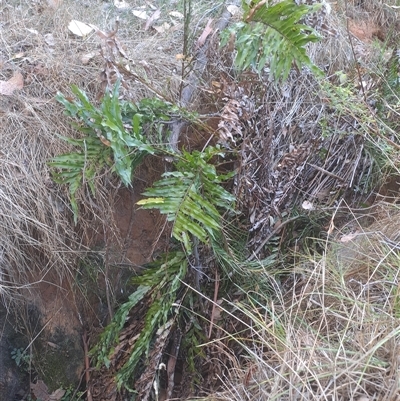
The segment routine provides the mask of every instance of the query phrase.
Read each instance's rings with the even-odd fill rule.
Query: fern
[[[53,168],[52,174],[55,182],[69,185],[70,200],[75,222],[77,222],[78,212],[76,197],[76,191],[87,182],[94,196],[95,192],[94,182],[97,175],[106,167],[110,168],[115,171],[125,185],[131,185],[133,171],[147,154],[153,154],[157,151],[169,152],[162,144],[163,124],[179,111],[177,107],[164,102],[158,99],[144,99],[136,104],[118,99],[119,83],[117,83],[112,91],[106,93],[99,107],[95,107],[89,100],[86,94],[77,87],[71,86],[76,99],[72,101],[61,94],[57,94],[57,100],[65,106],[66,114],[78,121],[71,123],[75,128],[83,133],[84,137],[80,139],[61,138],[78,148],[76,151],[54,157],[48,164]],[[151,131],[157,131],[157,138],[152,138]],[[182,112],[187,118],[192,117],[189,113]],[[152,142],[157,143],[157,149],[153,146]]]
[[[213,164],[208,163],[213,156],[221,154],[218,148],[209,147],[204,152],[194,151],[193,153],[183,152],[181,160],[176,165],[176,171],[163,173],[163,179],[155,183],[152,188],[148,189],[144,194],[147,198],[137,202],[145,209],[155,208],[167,216],[168,221],[173,221],[172,236],[184,245],[186,251],[190,254],[192,250],[190,235],[194,236],[204,243],[209,239],[217,240],[218,234],[221,230],[221,216],[217,208],[219,207],[228,211],[233,211],[233,205],[235,198],[221,186],[222,182],[232,177],[233,173],[219,176]]]
[[[382,95],[385,100],[389,103],[394,105],[400,103],[400,48],[395,48],[392,55],[387,64],[387,68],[385,74],[385,80],[382,89]]]
[[[140,361],[146,357],[151,343],[158,328],[162,327],[173,314],[173,305],[176,300],[178,291],[187,271],[187,259],[183,252],[171,253],[148,265],[142,275],[132,279],[133,283],[138,285],[137,290],[129,297],[128,301],[120,306],[112,321],[103,332],[97,345],[90,351],[96,358],[98,368],[103,364],[108,368],[113,361],[115,348],[119,341],[119,336],[127,322],[131,311],[147,298],[147,304],[150,305],[143,318],[145,322],[143,328],[137,338],[129,356],[118,370],[116,376],[116,380],[119,388],[130,383]]]
[[[269,7],[266,0],[255,0],[249,5],[243,0],[244,15],[243,20],[236,24],[223,34],[222,45],[226,45],[232,35],[236,35],[236,46],[237,52],[235,60],[236,67],[242,71],[252,67],[260,73],[268,62],[272,79],[283,80],[287,79],[293,62],[300,68],[307,65],[317,76],[322,72],[313,64],[307,55],[305,46],[309,43],[318,41],[320,38],[314,29],[299,22],[305,15],[316,11],[321,5],[308,6],[304,5],[297,5],[291,0],[286,0]]]

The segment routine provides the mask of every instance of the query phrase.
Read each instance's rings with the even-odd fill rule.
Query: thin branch
[[[367,98],[363,82],[359,65],[356,54],[354,48],[352,39],[352,35],[349,28],[348,7],[348,2],[349,1],[345,0],[346,21],[346,28],[349,39],[349,41],[351,49],[355,63],[358,77],[363,95],[364,100],[367,105]]]

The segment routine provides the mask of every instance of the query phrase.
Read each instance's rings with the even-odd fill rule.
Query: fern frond
[[[137,340],[129,358],[119,371],[116,377],[119,387],[129,382],[130,379],[142,357],[147,355],[150,344],[157,329],[163,326],[171,316],[173,312],[173,305],[176,301],[177,293],[187,272],[187,262],[186,255],[182,252],[170,253],[164,262],[156,262],[150,265],[148,269],[144,274],[133,281],[137,283],[150,280],[153,284],[151,305],[145,316],[145,325]]]
[[[119,335],[125,324],[129,313],[147,294],[151,290],[150,286],[143,285],[138,287],[136,291],[130,295],[128,301],[121,305],[114,316],[112,321],[101,334],[100,339],[96,345],[91,351],[90,353],[96,357],[97,361],[96,367],[99,368],[103,363],[108,369],[110,366],[110,349],[112,349],[114,345],[118,343]]]
[[[319,76],[322,72],[312,63],[306,53],[305,44],[318,41],[320,37],[314,29],[299,22],[305,15],[316,11],[321,5],[308,6],[304,5],[297,5],[291,0],[285,0],[268,8],[265,0],[251,2],[251,8],[243,1],[243,6],[245,10],[243,21],[233,26],[223,38],[222,45],[227,43],[231,34],[235,34],[237,53],[235,61],[236,67],[242,71],[251,67],[260,72],[268,62],[272,78],[286,80],[293,62],[300,68],[306,66]]]
[[[385,73],[385,81],[383,85],[382,92],[383,97],[388,103],[392,104],[396,104],[400,102],[400,47],[395,49],[394,49],[393,53],[387,64],[387,69]]]
[[[147,265],[142,275],[132,280],[134,284],[138,284],[137,290],[129,297],[128,301],[120,306],[112,321],[105,329],[95,347],[90,351],[96,358],[98,368],[103,364],[107,367],[114,366],[116,360],[125,360],[116,373],[116,380],[119,387],[126,386],[131,382],[140,361],[146,356],[156,331],[165,324],[173,314],[173,305],[176,300],[178,291],[187,273],[187,262],[186,255],[182,252],[172,252],[157,261]],[[131,320],[130,316],[136,307],[140,308],[145,299],[148,309],[141,316],[144,320],[144,324],[139,333],[133,347],[120,345],[120,335],[126,325],[135,325],[135,319]]]
[[[192,235],[204,243],[210,238],[215,238],[221,227],[221,216],[216,206],[228,210],[233,210],[232,206],[235,198],[219,184],[230,176],[218,175],[214,165],[209,164],[208,160],[212,157],[213,152],[211,148],[206,152],[200,152],[196,151],[192,153],[183,152],[182,158],[177,164],[178,171],[165,173],[162,180],[157,182],[143,194],[149,198],[137,202],[144,209],[155,208],[167,216],[168,221],[173,221],[172,236],[184,245],[187,252],[191,254],[191,246],[188,238]]]

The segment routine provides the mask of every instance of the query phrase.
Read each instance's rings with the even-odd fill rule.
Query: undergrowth
[[[120,100],[118,83],[104,95],[99,108],[93,105],[82,90],[72,87],[77,100],[57,95],[69,116],[75,119],[74,127],[85,135],[82,139],[62,138],[79,150],[53,158],[48,164],[53,168],[53,178],[57,183],[68,184],[74,220],[78,221],[77,190],[87,184],[95,196],[95,178],[108,168],[127,186],[132,185],[133,171],[148,154],[172,159],[172,170],[164,173],[161,179],[143,193],[146,198],[137,203],[145,209],[156,209],[172,223],[172,239],[170,251],[151,264],[132,283],[138,287],[119,308],[92,351],[98,368],[113,369],[118,387],[148,396],[172,329],[186,325],[185,332],[193,341],[186,344],[190,367],[194,370],[202,330],[193,321],[181,315],[180,306],[198,313],[197,301],[183,293],[183,282],[201,299],[203,267],[198,256],[200,251],[209,252],[217,262],[216,275],[220,269],[227,278],[239,278],[232,286],[240,295],[241,301],[226,300],[224,312],[238,320],[250,334],[243,339],[233,333],[233,340],[239,344],[246,359],[244,366],[231,373],[230,381],[235,380],[246,370],[248,388],[237,386],[234,394],[228,389],[220,396],[238,400],[254,397],[261,399],[327,399],[333,394],[351,398],[372,393],[363,383],[372,382],[377,373],[389,370],[390,366],[382,349],[398,339],[399,330],[391,313],[387,313],[378,300],[366,310],[362,302],[371,302],[365,281],[383,280],[375,267],[354,286],[343,266],[332,268],[327,257],[328,241],[314,248],[325,252],[294,259],[292,288],[287,291],[272,270],[281,268],[283,257],[278,264],[278,254],[283,244],[279,242],[279,223],[258,249],[270,255],[260,260],[258,253],[249,254],[241,242],[246,235],[239,229],[231,227],[239,222],[235,205],[236,198],[225,188],[237,172],[219,173],[217,162],[231,152],[217,145],[206,145],[202,151],[178,150],[169,144],[169,124],[178,119],[198,123],[196,114],[156,98],[145,98],[136,103]],[[321,39],[315,30],[299,22],[306,14],[316,11],[320,6],[297,6],[288,0],[269,7],[265,1],[243,3],[244,19],[223,35],[223,45],[234,36],[236,73],[252,70],[261,76],[266,70],[277,85],[288,78],[294,62],[298,71],[308,69],[320,77],[321,72],[306,54],[306,45]],[[379,121],[365,98],[362,102],[356,87],[350,84],[337,86],[321,81],[320,90],[333,116],[339,120],[350,118],[356,122],[355,132],[329,132],[329,123],[322,127],[326,136],[361,136],[384,152],[385,163],[393,156],[396,147],[388,136],[383,114]],[[396,100],[396,84],[382,89],[382,102],[392,105]],[[393,290],[397,285],[397,276],[390,265],[387,270],[395,281],[383,306],[393,301]],[[149,381],[139,387],[133,378],[139,372]],[[389,66],[389,85],[395,77],[396,58]],[[335,379],[346,377],[344,387],[337,391]],[[385,330],[381,332],[373,323],[380,316]],[[363,344],[363,353],[356,348],[351,336]],[[139,311],[143,320],[140,324],[133,317]],[[366,184],[372,174],[372,166],[364,178]],[[126,329],[135,340],[133,344],[129,343]],[[364,196],[369,187],[356,189]],[[374,390],[386,387],[376,382]],[[196,278],[188,283],[191,270]],[[332,370],[340,372],[338,377],[332,377]],[[254,292],[246,281],[250,276]],[[184,42],[184,55],[189,46]],[[323,173],[334,174],[321,167]],[[210,319],[213,324],[215,309]]]

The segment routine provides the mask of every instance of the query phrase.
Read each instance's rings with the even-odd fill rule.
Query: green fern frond
[[[387,102],[391,104],[395,104],[400,103],[400,48],[396,48],[393,52],[392,56],[387,64],[387,69],[385,75],[385,81],[383,85],[382,92],[383,97]]]
[[[221,216],[216,207],[229,211],[233,211],[234,196],[225,190],[220,184],[231,176],[218,175],[215,166],[208,162],[214,154],[219,153],[219,149],[211,148],[204,152],[196,151],[192,153],[183,152],[181,160],[176,165],[177,171],[164,173],[162,180],[157,182],[143,194],[149,198],[137,202],[145,209],[155,208],[167,216],[168,221],[173,221],[172,236],[184,245],[187,252],[191,254],[191,247],[190,234],[204,243],[210,238],[216,239],[221,227]]]
[[[116,344],[118,344],[119,335],[125,324],[129,313],[150,291],[152,287],[143,285],[138,287],[136,291],[130,295],[128,301],[120,306],[115,314],[111,323],[106,328],[101,335],[100,339],[96,345],[91,351],[90,353],[95,356],[97,361],[96,366],[98,369],[103,363],[108,369],[110,366],[110,356]]]
[[[305,46],[309,43],[318,41],[320,37],[314,29],[299,22],[305,15],[316,11],[321,5],[308,6],[304,5],[297,5],[291,0],[285,0],[272,6],[268,6],[265,0],[252,1],[250,6],[243,2],[244,14],[243,21],[230,28],[223,36],[222,45],[227,43],[232,34],[236,35],[236,44],[237,54],[235,60],[236,67],[242,71],[252,67],[260,73],[268,62],[272,78],[279,80],[287,80],[293,62],[300,68],[307,65],[317,76],[322,72],[313,64],[307,55]]]
[[[78,148],[77,151],[55,157],[49,162],[55,182],[69,185],[70,200],[76,224],[78,215],[78,207],[76,199],[76,192],[83,184],[88,184],[94,194],[94,180],[102,171],[105,166],[115,171],[125,185],[131,185],[133,171],[141,162],[145,155],[155,153],[157,146],[158,151],[168,153],[170,149],[165,149],[162,138],[154,138],[150,131],[157,131],[160,135],[164,123],[172,118],[171,116],[181,112],[186,118],[194,118],[194,114],[181,110],[177,107],[157,99],[144,99],[137,103],[133,103],[119,99],[119,81],[111,92],[106,93],[99,107],[95,107],[90,101],[85,93],[76,86],[71,87],[76,99],[72,100],[59,93],[56,98],[65,108],[65,113],[76,120],[70,124],[85,135],[82,139],[75,139],[60,137],[70,144]]]
[[[185,254],[181,252],[169,255],[166,262],[162,264],[161,269],[158,263],[152,270],[148,272],[153,281],[156,276],[154,269],[161,273],[162,279],[157,285],[153,286],[151,305],[146,314],[144,327],[137,340],[134,348],[128,360],[121,368],[118,372],[116,377],[118,386],[121,387],[130,380],[138,364],[143,357],[147,356],[150,344],[156,331],[166,323],[173,313],[173,305],[176,301],[178,292],[187,273],[187,259]]]
[[[90,352],[96,357],[97,367],[104,365],[109,368],[113,361],[115,349],[119,342],[119,335],[129,320],[129,313],[146,298],[146,302],[149,306],[143,317],[144,325],[137,338],[128,358],[126,358],[123,364],[116,373],[116,380],[119,388],[129,385],[140,362],[146,357],[156,331],[166,323],[173,314],[173,305],[176,301],[177,294],[187,273],[187,262],[186,255],[182,252],[173,252],[148,265],[142,274],[132,280],[134,284],[138,284],[137,290],[129,297],[128,301],[120,306],[112,321],[103,332],[97,345]]]
[[[47,163],[52,169],[52,177],[55,182],[62,185],[69,185],[69,190],[71,206],[74,216],[75,223],[77,222],[78,210],[78,206],[76,200],[76,193],[83,183],[88,184],[93,195],[95,195],[95,187],[94,182],[96,174],[103,169],[104,166],[111,166],[112,162],[112,156],[111,149],[103,145],[100,139],[92,136],[81,139],[73,139],[62,137],[60,138],[81,149],[78,151],[60,155],[55,157]]]

